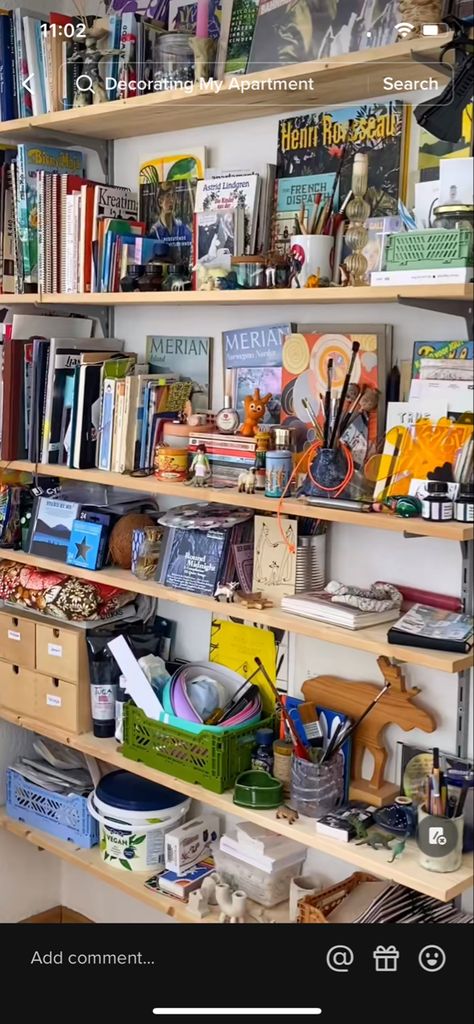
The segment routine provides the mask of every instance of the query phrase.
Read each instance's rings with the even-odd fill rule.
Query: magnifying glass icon
[[[83,93],[88,92],[93,93],[93,82],[91,76],[86,74],[82,74],[77,77],[75,85],[78,91]]]

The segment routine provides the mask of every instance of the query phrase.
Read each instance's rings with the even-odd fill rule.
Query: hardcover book
[[[44,496],[36,498],[31,521],[28,546],[29,553],[66,563],[68,548],[74,522],[78,518],[80,507],[79,503],[49,498]]]
[[[212,176],[198,182],[196,187],[195,208],[196,213],[215,211],[230,211],[238,207],[242,208],[245,213],[245,242],[244,251],[248,253],[254,251],[256,238],[260,188],[260,175],[254,172],[218,173],[214,172]]]
[[[176,379],[192,381],[192,402],[194,410],[208,410],[211,406],[212,338],[207,337],[153,335],[146,338],[146,360],[149,365],[149,370],[151,374],[172,373]]]
[[[246,73],[258,10],[258,0],[234,0],[232,9],[227,46],[227,52],[224,69],[225,73],[231,75]]]
[[[192,258],[193,220],[196,189],[196,179],[184,179],[156,183],[140,190],[140,216],[145,225],[146,234],[166,243],[169,262],[178,265],[189,266]]]
[[[225,393],[231,395],[233,407],[237,409],[242,420],[244,416],[244,399],[246,395],[253,394],[255,388],[259,388],[261,394],[271,393],[272,397],[267,407],[263,423],[275,423],[279,421],[281,410],[282,378],[282,348],[285,337],[293,332],[296,326],[292,324],[258,325],[258,326],[223,332],[225,379]]]
[[[331,197],[336,176],[335,172],[330,173],[298,175],[294,177],[282,177],[277,179],[275,207],[272,226],[273,247],[282,252],[288,252],[291,235],[300,233],[300,229],[296,222],[297,216],[303,205],[309,213],[310,217],[314,208],[314,201],[317,194],[321,196],[320,201],[322,205]],[[337,187],[334,198],[335,209],[337,209],[339,198],[339,187]]]
[[[400,20],[398,3],[386,3],[382,0],[293,0],[260,0],[254,36],[247,71],[254,72],[361,50],[371,47],[378,47],[394,43],[397,37],[396,24]]]
[[[221,566],[224,558],[230,531],[212,529],[207,531],[173,528],[168,530],[163,558],[160,569],[160,581],[172,588],[209,596],[213,596],[219,580]]]
[[[290,179],[308,176],[336,174],[340,167],[344,144],[348,142],[348,157],[342,165],[339,194],[342,201],[351,187],[353,153],[368,153],[368,190],[365,198],[371,207],[371,216],[397,215],[398,198],[404,198],[403,165],[402,152],[404,109],[401,101],[389,101],[290,116],[279,121],[276,179]]]

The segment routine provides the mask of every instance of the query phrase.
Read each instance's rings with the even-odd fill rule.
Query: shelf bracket
[[[471,337],[473,316],[473,303],[454,299],[418,298],[408,297],[397,295],[397,301],[399,305],[410,307],[425,309],[432,312],[443,313],[447,315],[462,317],[466,323],[468,337]]]
[[[466,758],[468,753],[470,706],[471,670],[463,670],[458,676],[456,723],[456,756]],[[462,560],[461,597],[465,614],[472,615],[473,609],[473,598],[472,585],[474,544],[469,541],[462,541],[460,545]]]
[[[66,133],[57,131],[53,129],[35,127],[28,130],[28,141],[49,142],[65,146],[71,147],[75,146],[93,151],[96,153],[99,159],[104,177],[107,177],[107,148],[109,144],[108,140],[98,139],[86,136]],[[24,141],[26,136],[20,131],[12,135],[10,134],[2,140],[1,129],[0,125],[0,140],[7,144],[16,144]]]

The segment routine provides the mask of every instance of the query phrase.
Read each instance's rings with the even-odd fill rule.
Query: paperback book
[[[160,582],[171,588],[209,596],[213,596],[220,578],[220,569],[225,557],[226,548],[231,531],[213,529],[206,531],[172,528],[167,530],[165,544],[161,546],[163,554],[159,570]]]
[[[67,554],[74,523],[79,514],[80,506],[77,502],[65,501],[42,496],[35,499],[30,528],[28,546],[29,553],[48,558],[61,562],[66,562]]]
[[[473,645],[473,625],[472,618],[468,615],[450,612],[416,603],[388,632],[388,642],[392,644],[400,644],[408,646],[423,647],[439,650],[468,653]]]
[[[227,51],[225,60],[224,71],[226,75],[246,74],[250,52],[257,16],[259,0],[233,0],[227,44]]]
[[[240,208],[244,209],[245,219],[245,238],[244,249],[245,253],[253,252],[256,244],[260,186],[260,175],[254,172],[240,173],[213,172],[213,176],[198,182],[196,187],[195,208],[196,213],[216,211],[225,212]]]
[[[152,335],[146,338],[146,360],[151,374],[169,373],[174,375],[176,379],[191,381],[193,386],[191,397],[194,410],[208,410],[211,406],[212,338],[208,337]]]
[[[413,347],[412,370],[412,380],[419,379],[422,360],[455,360],[472,361],[474,357],[474,341],[470,340],[453,340],[449,341],[415,341]]]
[[[252,393],[259,387],[261,395],[270,393],[272,397],[267,407],[263,423],[279,423],[281,408],[282,380],[282,350],[285,337],[295,331],[295,324],[271,324],[223,332],[225,381],[225,393],[231,395],[233,407],[237,410],[242,421],[244,417],[244,397]]]

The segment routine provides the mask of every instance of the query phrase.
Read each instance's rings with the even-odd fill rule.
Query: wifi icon
[[[405,38],[409,36],[414,30],[415,26],[407,22],[403,22],[396,25],[395,24],[395,28],[398,34],[401,38]]]

